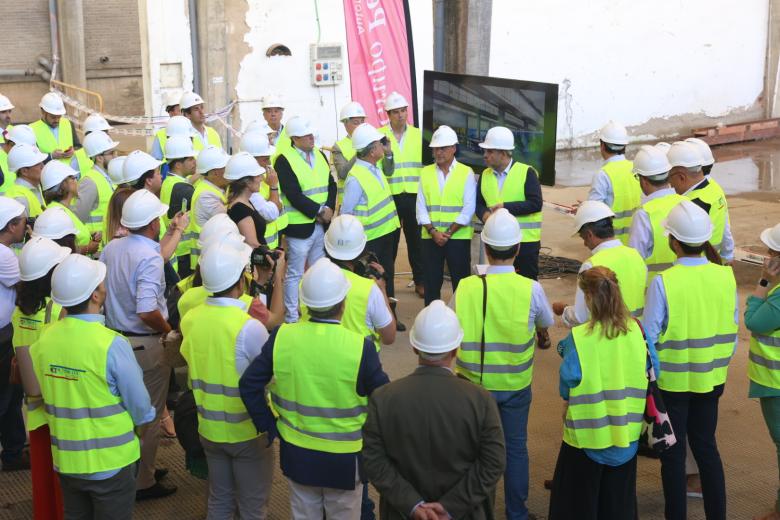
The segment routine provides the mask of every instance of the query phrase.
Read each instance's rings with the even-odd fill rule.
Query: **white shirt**
[[[16,291],[15,286],[20,280],[20,271],[18,259],[12,249],[0,243],[0,327],[5,327],[10,323],[13,312],[16,305]]]
[[[462,210],[456,218],[455,223],[465,226],[469,226],[475,211],[476,201],[476,191],[477,183],[473,172],[469,167],[469,172],[465,182],[463,202],[464,201]],[[416,202],[416,215],[418,224],[425,226],[431,223],[430,215],[428,211],[422,184],[420,180]],[[443,192],[445,184],[450,177],[449,175],[456,166],[457,162],[454,158],[446,174],[437,166],[435,167],[440,193]]]
[[[588,200],[595,200],[600,201],[611,207],[614,202],[614,191],[609,177],[603,169],[603,167],[595,176],[590,190],[588,196]],[[625,160],[625,156],[622,154],[609,157],[604,163],[605,165],[612,162]]]
[[[630,228],[628,245],[637,250],[644,260],[652,255],[654,244],[653,231],[649,216],[645,210],[640,207],[635,211]],[[671,187],[667,187],[652,193],[644,198],[643,203],[666,196],[675,194],[675,190]]]
[[[202,227],[209,219],[219,213],[226,213],[227,211],[225,204],[216,194],[208,190],[204,190],[200,195],[197,202],[194,213],[197,224]],[[201,177],[200,182],[204,182],[210,185],[221,193],[225,192],[206,179]]]
[[[381,291],[375,283],[370,290],[367,306],[366,321],[366,325],[370,328],[377,331],[389,325],[392,320],[392,316],[383,296]]]
[[[266,222],[269,223],[275,220],[279,217],[279,209],[275,204],[266,199],[259,193],[253,193],[250,197],[250,202],[255,209]]]
[[[562,317],[563,322],[566,326],[571,328],[581,324],[587,322],[590,317],[589,311],[585,302],[584,294],[577,284],[575,296],[575,302],[574,306],[567,306],[564,310]],[[620,239],[613,239],[601,243],[592,250],[591,257],[600,251],[620,246],[621,244]],[[593,267],[591,263],[587,261],[580,266],[579,274]]]
[[[240,376],[255,358],[260,355],[263,347],[269,337],[269,333],[261,322],[253,318],[245,323],[236,338],[235,353],[235,360],[236,370]],[[237,299],[225,297],[207,297],[207,303],[218,306],[225,307],[230,306],[237,307],[245,311],[248,309],[245,303]]]

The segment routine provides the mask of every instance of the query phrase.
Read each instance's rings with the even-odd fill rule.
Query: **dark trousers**
[[[538,266],[540,247],[540,242],[529,242],[525,243],[521,243],[518,254],[514,261],[514,268],[517,273],[533,280],[537,280],[539,270]]]
[[[394,297],[394,278],[395,274],[394,267],[394,244],[398,244],[398,236],[401,230],[396,230],[392,232],[375,239],[369,240],[366,244],[365,250],[374,253],[377,257],[385,272],[386,278],[386,292],[388,297]]]
[[[0,444],[2,444],[2,451],[0,458],[3,463],[9,463],[17,460],[22,455],[26,438],[26,434],[22,410],[23,394],[22,386],[18,384],[9,384],[9,379],[13,354],[12,337],[14,328],[10,324],[0,330]]]
[[[636,456],[621,466],[611,466],[600,464],[589,458],[583,449],[575,448],[563,442],[558,457],[554,474],[548,518],[550,520],[634,520],[637,516],[636,493],[636,482],[637,460]]]
[[[89,480],[72,477],[60,474],[60,482],[63,495],[66,520],[130,520],[133,515],[136,488],[135,481],[137,463],[133,463],[119,471],[116,475],[104,480]]]
[[[431,239],[422,239],[422,252],[425,258],[424,267],[425,306],[440,298],[443,279],[444,263],[446,259],[452,283],[453,293],[456,289],[460,280],[470,275],[470,239],[449,239],[442,248]]]
[[[179,278],[183,279],[192,274],[193,270],[190,264],[190,255],[183,255],[178,258],[178,266],[177,270]]]
[[[393,196],[394,201],[405,239],[407,247],[407,251],[408,261],[411,267],[413,278],[415,285],[423,284],[423,265],[421,249],[421,226],[417,223],[416,216],[416,202],[417,194],[404,193]],[[400,240],[400,234],[396,234],[393,252],[393,260],[397,259],[398,248]]]
[[[726,520],[726,497],[724,472],[715,437],[718,415],[718,403],[724,389],[724,384],[707,393],[675,392],[662,391],[662,396],[677,440],[676,444],[661,454],[661,471],[665,503],[665,517],[669,520],[684,520],[687,514],[686,477],[685,464],[687,442],[699,468],[706,519],[711,520]]]

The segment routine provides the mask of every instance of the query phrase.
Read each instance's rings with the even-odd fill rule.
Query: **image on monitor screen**
[[[478,144],[484,140],[487,130],[494,126],[505,126],[512,130],[515,137],[514,160],[531,165],[539,172],[541,183],[552,186],[555,181],[555,153],[557,118],[558,85],[554,84],[480,76],[424,71],[423,145],[424,164],[432,163],[432,155],[428,146],[433,131],[441,125],[447,125],[454,129],[460,139],[456,160],[470,166],[478,175],[485,167],[482,151]]]

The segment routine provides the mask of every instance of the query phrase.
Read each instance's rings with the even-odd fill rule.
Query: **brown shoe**
[[[545,480],[543,484],[544,485],[544,489],[548,490],[552,490],[553,484],[553,480]]]
[[[423,298],[424,300],[425,294],[425,289],[423,284],[415,284],[415,292],[419,298]]]

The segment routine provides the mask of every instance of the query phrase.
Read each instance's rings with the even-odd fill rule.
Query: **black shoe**
[[[30,470],[30,458],[28,450],[24,450],[20,456],[15,460],[2,463],[2,471],[6,472],[17,471]]]
[[[403,332],[407,330],[406,326],[401,322],[397,320],[396,321],[396,331],[399,332]]]
[[[168,475],[169,471],[167,468],[162,468],[158,469],[155,469],[154,474],[154,478],[157,483]]]
[[[167,486],[158,482],[148,488],[139,490],[136,491],[136,501],[139,501],[151,499],[162,498],[171,495],[177,491],[177,486]]]

